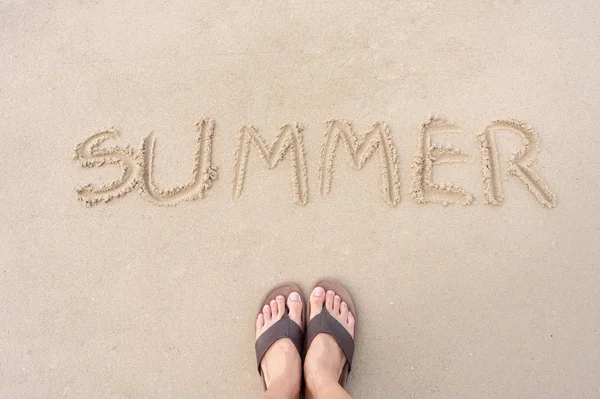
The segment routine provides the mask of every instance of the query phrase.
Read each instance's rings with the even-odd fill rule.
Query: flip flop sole
[[[260,302],[260,305],[257,314],[262,313],[262,310],[265,305],[269,305],[271,300],[275,299],[277,296],[281,295],[285,297],[287,302],[288,297],[291,293],[295,292],[299,293],[300,297],[303,297],[301,289],[296,283],[290,282],[284,282],[274,286],[265,294]],[[306,319],[303,311],[301,314],[301,322],[299,326],[302,330],[304,332],[306,328]],[[261,376],[264,390],[267,390],[266,383],[264,377],[261,372]],[[286,304],[286,313],[289,311]],[[266,330],[264,334],[270,330]],[[302,358],[302,354],[299,354],[301,358]]]
[[[342,301],[347,303],[349,310],[355,318],[355,330],[353,342],[356,342],[356,326],[358,323],[356,320],[358,319],[354,302],[352,297],[344,286],[337,280],[330,278],[324,278],[319,280],[314,284],[313,289],[317,287],[322,287],[325,291],[332,290],[340,297]],[[349,373],[349,365],[346,363],[341,373],[339,383],[343,388],[346,384]],[[309,299],[306,306],[306,315],[305,320],[310,324],[310,310],[311,304]],[[307,352],[309,348],[305,346]],[[311,294],[312,296],[312,289]]]

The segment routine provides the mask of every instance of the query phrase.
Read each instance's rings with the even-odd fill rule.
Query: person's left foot
[[[281,392],[289,392],[291,397],[297,397],[300,392],[302,371],[301,360],[296,348],[290,339],[286,338],[277,341],[268,349],[261,361],[261,367],[267,388],[277,386],[277,390]],[[265,305],[262,311],[258,316],[256,322],[256,339],[284,316],[286,310],[286,301],[289,312],[289,318],[301,326],[303,306],[299,292],[292,292],[287,299],[281,295],[270,301],[270,305]]]
[[[338,383],[343,369],[346,363],[346,356],[334,337],[329,334],[321,333],[316,335],[307,351],[304,363],[304,372],[307,390],[311,393],[306,397],[314,397],[319,388],[324,385],[334,385]],[[344,327],[353,339],[355,335],[355,319],[353,314],[349,310],[348,304],[340,299],[342,298],[331,290],[325,291],[323,287],[316,286],[310,296],[310,310],[309,321],[319,315],[324,307],[326,308],[328,313]]]

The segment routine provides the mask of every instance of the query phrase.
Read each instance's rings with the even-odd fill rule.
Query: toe
[[[270,321],[271,319],[271,307],[268,305],[264,305],[262,313],[263,313],[264,321],[265,323]]]
[[[311,294],[310,301],[311,305],[310,310],[310,317],[311,319],[322,311],[323,305],[325,301],[325,290],[321,287],[315,287]]]
[[[276,300],[274,299],[270,301],[270,309],[272,318],[274,318],[278,315],[277,304]]]
[[[340,314],[341,298],[340,296],[336,295],[335,294],[334,299],[333,310],[335,315],[339,315]]]
[[[328,290],[326,294],[326,306],[327,310],[331,313],[333,312],[333,306],[334,302],[335,292],[331,290]]]
[[[261,330],[264,326],[264,317],[262,313],[259,313],[256,320],[256,336],[258,337],[261,331]]]
[[[346,327],[352,338],[354,338],[355,326],[355,319],[351,312],[349,312],[348,317],[348,322]]]
[[[289,316],[291,320],[295,322],[300,326],[302,326],[302,302],[299,293],[294,292],[289,295],[287,300],[287,304],[289,311]]]
[[[340,314],[342,321],[347,322],[348,318],[349,309],[347,303],[345,302],[341,302],[340,309]]]
[[[277,316],[280,317],[285,313],[285,305],[286,301],[284,296],[280,295],[276,297],[277,309]]]

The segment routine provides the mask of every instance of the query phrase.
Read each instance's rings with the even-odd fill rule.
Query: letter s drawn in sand
[[[194,156],[194,161],[191,181],[185,185],[166,190],[161,190],[156,187],[152,179],[155,140],[154,135],[150,134],[142,140],[141,150],[136,150],[129,146],[121,147],[100,148],[101,143],[109,139],[115,139],[120,136],[115,130],[111,129],[96,133],[77,145],[73,154],[73,159],[81,161],[81,167],[98,167],[108,164],[114,164],[122,167],[122,175],[120,179],[99,187],[95,187],[89,184],[76,188],[77,198],[85,202],[88,208],[100,202],[106,202],[126,194],[138,186],[141,196],[156,205],[175,205],[182,201],[189,201],[202,198],[204,191],[209,189],[217,178],[217,168],[212,165],[212,143],[214,131],[214,121],[209,118],[203,118],[197,125],[197,149]]]
[[[123,196],[139,185],[141,173],[143,167],[142,160],[140,153],[129,146],[123,148],[116,146],[108,148],[100,148],[101,144],[110,139],[116,139],[120,136],[114,129],[109,129],[91,135],[88,139],[78,144],[74,150],[72,158],[79,161],[82,167],[100,167],[108,164],[120,166],[122,170],[122,176],[117,180],[101,186],[93,186],[90,184],[77,187],[76,190],[78,200],[84,201],[86,206],[90,207],[100,202],[106,203],[115,198]]]
[[[307,173],[302,130],[297,124],[288,124],[281,127],[279,132],[271,145],[267,145],[255,126],[242,126],[238,136],[238,143],[235,151],[232,184],[232,196],[234,200],[240,197],[243,188],[249,152],[252,142],[259,151],[260,157],[267,168],[272,169],[282,160],[287,152],[290,154],[292,189],[295,202],[300,205],[305,205],[308,201]]]
[[[340,140],[344,142],[348,161],[353,169],[361,170],[377,148],[379,150],[381,174],[381,190],[384,201],[391,206],[397,205],[400,200],[400,190],[398,160],[397,152],[390,135],[388,126],[379,122],[374,123],[372,130],[364,135],[363,139],[358,139],[352,130],[351,124],[345,120],[333,119],[326,122],[325,140],[321,149],[318,172],[321,196],[330,193],[336,149]]]
[[[508,161],[508,173],[520,179],[541,205],[552,209],[558,203],[555,195],[535,172],[531,168],[539,149],[539,138],[530,126],[523,122],[515,120],[496,120],[477,136],[481,156],[483,189],[487,204],[501,205],[503,201],[502,188],[497,147],[495,141],[495,134],[499,131],[507,131],[520,134],[522,146],[517,152],[511,155]]]

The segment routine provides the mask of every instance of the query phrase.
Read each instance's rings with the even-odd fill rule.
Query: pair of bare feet
[[[338,384],[339,379],[346,361],[344,353],[333,337],[327,334],[321,333],[314,338],[306,354],[304,362],[304,375],[306,386],[306,393],[308,398],[332,397],[332,391],[343,392],[338,397],[349,397]],[[300,393],[302,374],[302,362],[297,350],[290,339],[279,339],[268,349],[261,362],[261,367],[267,388],[267,392],[277,392],[278,397],[298,398]],[[256,339],[285,315],[287,305],[289,318],[301,326],[304,307],[300,293],[294,292],[286,298],[280,295],[263,308],[256,321]],[[321,287],[316,286],[312,292],[310,298],[311,303],[309,321],[320,313],[323,307],[343,326],[354,340],[355,319],[348,307],[334,291],[326,291]]]

